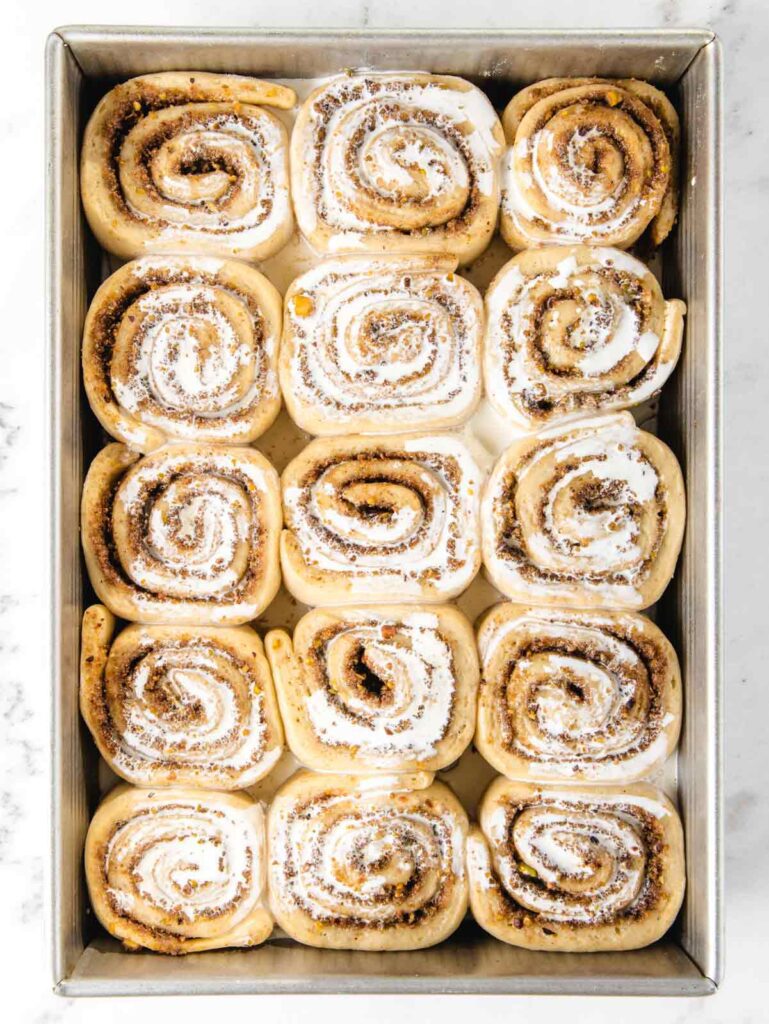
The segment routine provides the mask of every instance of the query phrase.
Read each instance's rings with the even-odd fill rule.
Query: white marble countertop
[[[172,1017],[193,1024],[214,1013],[234,1020],[257,1014],[262,1021],[344,1020],[354,1012],[370,1022],[396,1019],[402,1024],[439,1017],[448,1024],[483,1014],[483,1021],[556,1021],[566,1011],[592,1021],[711,1021],[749,1022],[767,1019],[763,920],[769,889],[765,862],[769,815],[762,791],[760,748],[767,749],[762,712],[769,711],[769,691],[758,673],[768,654],[762,595],[769,568],[766,544],[758,539],[769,494],[769,466],[763,449],[767,352],[766,329],[756,330],[761,283],[753,280],[745,253],[761,258],[769,227],[769,181],[766,170],[766,98],[769,93],[769,7],[762,0],[550,1],[529,5],[483,0],[462,3],[445,0],[327,0],[313,5],[305,0],[208,0],[135,0],[124,8],[97,0],[8,4],[3,39],[0,176],[5,207],[2,246],[4,274],[0,388],[0,743],[0,891],[5,920],[0,932],[0,1013],[10,1022],[129,1021],[138,1013],[147,1024]],[[717,997],[695,1000],[583,1000],[578,1005],[558,999],[440,997],[272,997],[207,1000],[64,1000],[51,994],[44,909],[47,897],[45,856],[48,846],[48,654],[41,642],[46,593],[47,511],[45,505],[43,304],[42,300],[43,114],[42,53],[46,33],[58,24],[107,22],[145,24],[513,27],[711,26],[723,38],[726,56],[727,242],[727,473],[727,530],[726,670],[728,771],[726,808],[728,925],[726,981]]]

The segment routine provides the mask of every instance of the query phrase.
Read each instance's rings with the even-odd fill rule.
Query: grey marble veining
[[[767,1019],[761,912],[769,895],[765,858],[769,835],[769,816],[763,791],[769,690],[762,670],[769,654],[764,592],[769,560],[762,533],[769,493],[769,462],[765,454],[765,416],[768,358],[763,315],[763,252],[769,232],[766,107],[769,90],[769,6],[759,0],[631,0],[627,3],[559,0],[531,5],[502,5],[498,0],[473,0],[472,4],[433,0],[327,0],[323,5],[293,0],[271,5],[257,0],[167,0],[165,5],[139,0],[120,10],[95,1],[12,5],[6,16],[3,102],[0,107],[4,287],[0,387],[0,885],[4,915],[0,936],[3,1018],[11,1022],[129,1021],[139,1014],[147,1024],[173,1016],[193,1024],[215,1013],[235,1019],[340,1021],[353,1012],[370,1021],[397,1019],[403,1024],[441,1017],[448,1024],[473,1015],[488,1021],[535,1020],[547,1024],[575,1011],[591,1020],[683,1022],[758,1021]],[[70,1002],[50,995],[44,916],[46,897],[48,710],[46,631],[48,514],[45,505],[44,418],[45,403],[42,312],[43,106],[41,65],[44,36],[56,23],[137,23],[248,25],[604,27],[636,25],[711,26],[724,40],[727,70],[725,118],[727,163],[726,492],[726,613],[728,949],[727,981],[714,999],[686,1001],[551,1000],[358,998],[344,1001],[333,997],[236,999]]]

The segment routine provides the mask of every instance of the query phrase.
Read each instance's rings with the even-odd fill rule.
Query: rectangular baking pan
[[[47,50],[48,212],[48,312],[52,527],[52,925],[54,986],[63,995],[263,993],[503,993],[701,995],[715,992],[722,974],[720,491],[721,457],[721,60],[718,39],[703,30],[577,31],[285,31],[67,27],[51,34]],[[88,908],[82,869],[82,850],[87,825],[98,798],[96,755],[77,713],[79,631],[85,588],[79,541],[79,500],[83,474],[94,452],[94,431],[81,388],[79,351],[82,322],[100,272],[100,254],[83,221],[78,194],[78,156],[83,124],[98,98],[115,82],[146,72],[175,69],[211,70],[288,78],[321,76],[358,66],[382,69],[415,68],[460,75],[480,84],[500,108],[519,86],[550,76],[597,75],[643,78],[670,90],[681,114],[684,133],[681,216],[664,256],[664,294],[684,298],[689,308],[682,360],[661,401],[659,433],[673,447],[683,467],[688,491],[688,526],[679,569],[658,610],[658,619],[680,653],[685,681],[685,720],[678,764],[678,798],[686,832],[688,890],[679,922],[666,938],[643,951],[581,955],[537,952],[506,947],[469,922],[450,940],[432,950],[379,954],[312,950],[281,938],[255,950],[205,953],[179,958],[125,952],[98,928]]]

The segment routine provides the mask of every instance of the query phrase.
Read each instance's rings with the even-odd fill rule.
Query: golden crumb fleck
[[[307,317],[313,312],[314,306],[312,299],[306,294],[300,293],[294,296],[293,304],[294,313],[300,317]]]

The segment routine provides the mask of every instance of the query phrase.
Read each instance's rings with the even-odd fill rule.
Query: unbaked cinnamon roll
[[[591,608],[644,609],[658,600],[673,574],[682,542],[685,518],[684,484],[679,464],[668,447],[656,437],[637,428],[630,412],[622,412],[576,422],[573,426],[543,431],[513,444],[498,460],[484,493],[482,516],[484,564],[492,583],[506,596],[517,602]]]
[[[235,790],[254,785],[274,768],[283,750],[283,734],[271,675],[260,638],[250,627],[195,627],[130,625],[115,637],[115,620],[106,607],[96,604],[85,611],[82,628],[80,710],[106,763],[121,777],[139,786],[192,786],[210,789]]]
[[[448,937],[461,922],[467,907],[467,885],[464,860],[464,848],[468,827],[467,815],[447,786],[430,782],[431,776],[363,776],[325,775],[303,772],[296,775],[280,789],[270,808],[268,829],[270,858],[269,871],[270,900],[276,920],[291,937],[304,944],[326,948],[370,950],[411,950],[431,946]]]
[[[338,76],[312,92],[301,108],[292,134],[292,195],[299,227],[312,246],[324,253],[345,250],[377,252],[450,253],[462,263],[470,262],[486,248],[495,229],[499,200],[498,166],[504,140],[500,122],[488,99],[478,88],[459,78],[415,72],[371,73]]]
[[[406,256],[372,257],[345,256],[327,260],[295,280],[286,296],[283,340],[280,357],[281,385],[289,412],[296,424],[313,434],[379,433],[452,427],[466,420],[476,408],[481,392],[480,358],[483,327],[483,303],[475,287],[455,273],[457,264],[452,256]]]
[[[480,828],[474,827],[468,840],[467,859],[471,908],[476,921],[488,932],[511,945],[540,950],[578,952],[637,949],[656,941],[671,927],[681,905],[685,884],[683,838],[680,820],[669,800],[657,788],[641,782],[626,786],[548,787],[498,778],[488,789],[479,808]]]
[[[297,99],[292,89],[247,77],[196,72],[173,71],[140,76],[115,87],[100,101],[86,128],[81,159],[81,192],[86,215],[97,240],[105,249],[125,259],[148,253],[191,253],[263,259],[280,249],[288,240],[294,227],[289,194],[288,141],[284,125],[269,108],[290,109]]]
[[[649,228],[649,242],[658,246],[668,235],[676,219],[678,203],[679,119],[671,103],[661,91],[642,81],[589,78],[555,79],[533,84],[514,97],[503,114],[503,124],[509,148],[503,162],[501,232],[512,249],[519,250],[552,242],[601,244],[628,248]]]
[[[473,736],[478,667],[472,629],[464,615],[449,606],[379,606],[336,611],[315,609],[303,617],[296,626],[293,639],[283,631],[269,632],[264,645],[272,668],[290,749],[302,763],[315,770],[363,773],[384,769],[393,771],[436,770],[447,767],[463,753]]]
[[[484,350],[484,381],[489,400],[500,415],[526,431],[593,413],[633,407],[657,394],[674,369],[680,354],[685,306],[680,300],[665,301],[656,279],[643,263],[618,249],[583,246],[565,247],[552,246],[520,253],[501,269],[486,293],[487,323]]]
[[[280,408],[277,362],[282,317],[281,296],[264,276],[243,262],[205,257],[166,257],[147,257],[127,264],[107,279],[97,291],[86,318],[82,352],[84,381],[91,408],[107,432],[134,448],[147,452],[169,440],[247,443],[258,437],[272,424]]]
[[[85,481],[82,502],[82,533],[85,558],[91,582],[100,600],[118,617],[144,623],[238,625],[256,617],[272,601],[280,582],[278,539],[282,521],[278,477],[270,463],[255,449],[196,444],[168,444],[141,458],[122,445],[113,443],[102,450],[91,465]]]
[[[103,927],[130,949],[144,948],[175,955],[229,947],[243,947],[261,944],[272,932],[273,920],[265,901],[265,826],[262,808],[245,793],[220,793],[187,788],[149,790],[120,785],[102,801],[89,827],[85,849],[85,870],[92,907]]]
[[[442,603],[456,596],[470,584],[481,564],[478,522],[481,475],[464,443],[454,435],[423,435],[316,439],[289,464],[282,477],[285,529],[281,537],[281,559],[286,587],[302,603],[331,606],[375,602]]]
[[[681,676],[675,651],[659,629],[646,617],[630,612],[572,611],[501,604],[487,612],[477,633],[482,672],[475,746],[489,763],[508,778],[550,781],[631,782],[654,773],[674,750],[680,730],[682,698]]]

